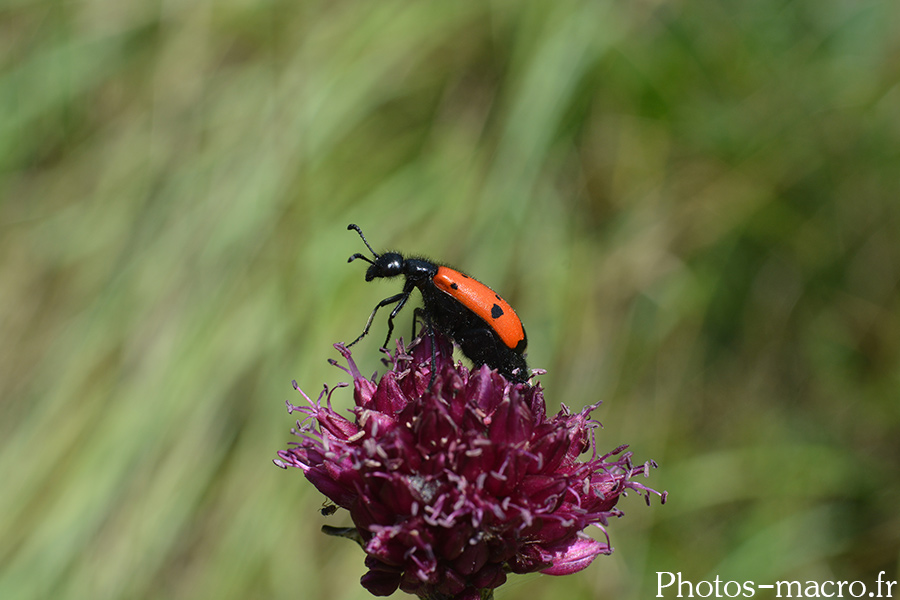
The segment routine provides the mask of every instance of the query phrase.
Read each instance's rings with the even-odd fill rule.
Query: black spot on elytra
[[[498,305],[494,304],[491,310],[491,315],[493,319],[497,319],[501,317],[504,313],[503,309]]]
[[[455,283],[451,283],[450,288],[454,290],[457,290],[459,286],[458,285],[458,284],[454,282]]]

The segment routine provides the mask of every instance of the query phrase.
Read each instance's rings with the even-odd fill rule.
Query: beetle
[[[355,230],[373,256],[374,260],[360,253],[350,256],[348,263],[360,258],[369,264],[365,277],[367,282],[379,278],[406,277],[402,291],[379,302],[370,315],[363,331],[348,347],[354,345],[368,333],[377,311],[384,306],[395,304],[388,318],[388,331],[384,346],[388,346],[393,330],[393,320],[408,301],[414,288],[419,288],[425,306],[415,312],[423,315],[426,325],[453,339],[476,367],[485,364],[501,373],[508,379],[518,382],[526,382],[529,376],[524,355],[527,345],[527,337],[522,323],[512,307],[492,289],[468,275],[444,265],[419,257],[406,257],[396,252],[376,253],[368,242],[359,226],[350,223],[347,230]],[[432,369],[432,383],[435,374]]]

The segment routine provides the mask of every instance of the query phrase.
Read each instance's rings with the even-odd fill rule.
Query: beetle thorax
[[[424,283],[430,281],[437,272],[437,265],[424,259],[414,258],[409,258],[404,261],[403,271],[408,281],[412,281],[415,285],[420,286]]]

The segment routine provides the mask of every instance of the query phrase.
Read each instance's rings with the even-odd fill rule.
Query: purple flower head
[[[307,416],[294,432],[301,439],[278,453],[280,467],[297,467],[333,503],[348,510],[356,530],[331,530],[359,542],[367,555],[362,585],[375,596],[386,596],[399,589],[429,600],[473,600],[490,597],[492,590],[505,582],[508,573],[542,572],[553,575],[571,574],[587,567],[596,556],[613,552],[604,528],[610,516],[622,516],[615,503],[630,489],[646,498],[655,492],[631,479],[647,472],[654,462],[633,466],[625,445],[602,455],[595,447],[593,433],[600,424],[588,417],[599,402],[573,414],[565,405],[555,417],[547,417],[541,384],[512,383],[485,366],[471,370],[452,361],[452,346],[446,338],[436,334],[436,359],[432,363],[431,338],[421,338],[389,359],[390,369],[378,381],[363,377],[343,344],[334,345],[348,362],[346,370],[353,378],[355,406],[350,420],[333,411],[327,386],[316,401],[303,394],[308,405],[287,407]],[[582,533],[590,524],[599,527],[601,542]],[[433,365],[437,376],[429,387]],[[587,460],[578,458],[590,450]]]

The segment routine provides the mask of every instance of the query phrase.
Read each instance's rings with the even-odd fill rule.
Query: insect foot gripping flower
[[[307,405],[287,407],[307,416],[294,432],[301,439],[278,453],[277,466],[300,468],[311,482],[336,505],[348,510],[355,528],[325,528],[326,532],[356,540],[365,550],[367,571],[360,583],[375,596],[388,596],[398,589],[428,600],[478,600],[492,597],[492,590],[505,582],[508,573],[542,572],[553,575],[571,574],[587,567],[597,555],[612,553],[604,527],[611,516],[622,516],[615,503],[630,489],[648,499],[654,491],[632,480],[635,475],[646,474],[653,462],[634,467],[624,446],[601,455],[593,445],[593,431],[599,424],[588,417],[599,403],[573,414],[564,406],[557,416],[548,418],[540,384],[513,383],[485,366],[472,370],[452,361],[452,346],[446,338],[436,335],[436,360],[432,361],[431,339],[426,335],[389,359],[390,369],[377,381],[364,378],[342,344],[335,346],[349,364],[345,370],[353,377],[355,406],[350,420],[331,409],[331,391],[326,387],[315,402],[302,393]],[[601,542],[582,533],[590,524],[599,527]],[[577,458],[591,449],[588,460]],[[437,369],[431,384],[431,369]]]

